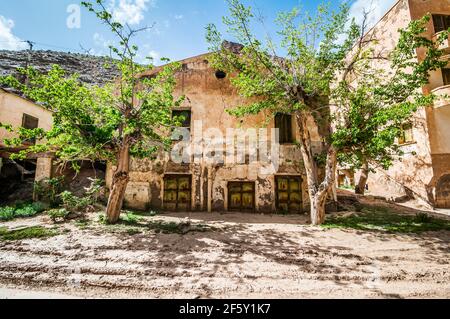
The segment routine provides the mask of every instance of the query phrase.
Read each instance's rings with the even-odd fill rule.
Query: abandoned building
[[[14,134],[4,129],[0,129],[0,181],[1,189],[0,200],[6,200],[9,195],[18,187],[23,188],[23,192],[29,192],[20,197],[20,199],[32,196],[34,180],[41,180],[51,175],[52,165],[52,158],[43,154],[37,154],[31,155],[26,159],[21,161],[17,160],[13,161],[9,159],[11,154],[19,151],[35,143],[35,140],[25,140],[22,147],[16,148],[9,147],[5,145],[4,140],[10,138],[15,137]],[[13,127],[23,127],[28,129],[41,128],[45,130],[51,129],[53,120],[52,113],[41,106],[34,103],[7,90],[0,88],[0,123],[11,125]]]
[[[450,208],[450,100],[444,96],[450,94],[450,63],[447,68],[435,71],[431,74],[429,84],[422,88],[423,92],[427,95],[431,92],[440,97],[433,105],[414,114],[410,122],[404,124],[402,133],[397,142],[405,154],[387,171],[375,168],[376,173],[370,173],[367,188],[370,194],[399,200],[416,199],[427,205],[439,208]],[[378,41],[376,49],[386,53],[393,50],[399,38],[398,29],[407,27],[410,22],[430,13],[432,18],[427,27],[426,37],[430,39],[436,39],[439,33],[450,28],[450,0],[431,1],[415,0],[399,0],[369,32],[374,32]],[[355,174],[347,170],[343,170],[338,173],[338,181],[343,185],[352,186],[359,178],[359,171]],[[450,40],[446,40],[441,49],[445,51],[444,59],[450,62]],[[418,51],[416,56],[419,60],[424,58],[424,52]]]
[[[228,129],[241,129],[243,133],[248,129],[279,128],[279,160],[274,170],[269,169],[259,161],[252,160],[252,154],[263,151],[258,147],[247,147],[242,160],[237,162],[211,163],[207,160],[207,151],[202,151],[199,159],[180,163],[162,153],[156,160],[146,159],[142,160],[132,159],[130,179],[125,198],[125,207],[139,210],[196,211],[218,212],[239,211],[270,213],[277,211],[294,213],[307,210],[309,200],[300,151],[295,143],[297,130],[295,121],[288,115],[261,114],[240,119],[228,114],[226,110],[246,103],[230,83],[228,74],[211,67],[207,60],[208,54],[181,60],[182,68],[177,74],[177,85],[175,95],[186,97],[183,105],[173,110],[173,115],[185,117],[183,126],[190,135],[185,148],[205,147],[208,134],[226,136]],[[367,187],[370,194],[396,199],[403,198],[416,198],[436,208],[450,208],[450,100],[444,96],[450,93],[450,66],[431,74],[429,85],[423,87],[424,93],[432,92],[442,97],[433,106],[417,111],[410,123],[405,123],[402,136],[397,139],[405,155],[388,170],[376,169],[370,174]],[[428,13],[432,14],[427,35],[430,39],[437,37],[440,32],[450,27],[450,0],[433,1],[413,0],[399,0],[374,27],[371,31],[377,34],[379,50],[388,52],[394,48],[399,37],[397,30],[406,27],[411,20],[418,19]],[[51,123],[51,114],[31,102],[5,91],[0,91],[0,121],[9,124],[48,128]],[[54,176],[50,159],[36,158],[36,179]],[[358,180],[358,173],[342,169],[338,174],[338,184],[350,187]],[[322,142],[311,119],[315,152],[319,153],[322,148]],[[106,170],[106,186],[111,185],[114,166],[108,163]],[[442,48],[450,58],[450,39]],[[7,158],[7,150],[2,146],[1,157]],[[416,54],[418,59],[423,58],[423,51]],[[199,131],[202,138],[194,138]],[[269,140],[274,137],[268,132]],[[4,137],[0,134],[0,144]]]
[[[245,133],[247,129],[278,128],[280,142],[278,171],[268,172],[261,161],[253,161],[250,154],[258,148],[247,147],[242,161],[217,164],[208,163],[206,146],[198,161],[192,160],[182,163],[177,163],[162,154],[156,161],[132,159],[130,179],[125,199],[125,206],[136,209],[161,209],[171,211],[206,211],[210,212],[239,211],[270,213],[277,211],[296,213],[303,211],[307,206],[309,201],[304,173],[301,162],[300,150],[295,144],[297,130],[295,121],[289,115],[279,114],[275,117],[270,113],[246,117],[240,120],[225,111],[247,102],[237,92],[229,80],[229,76],[224,72],[212,68],[207,61],[208,54],[181,60],[182,68],[176,75],[177,83],[175,95],[185,97],[184,105],[173,110],[173,115],[177,116],[181,115],[186,119],[183,125],[190,133],[188,147],[207,143],[209,131],[214,135],[225,135],[228,129],[240,129]],[[317,130],[314,137],[316,151],[320,152],[322,145]],[[111,184],[114,167],[109,164],[107,172],[107,185]],[[274,136],[268,132],[267,140],[273,140]],[[195,135],[200,131],[201,138],[196,140]],[[310,125],[315,125],[312,119]]]

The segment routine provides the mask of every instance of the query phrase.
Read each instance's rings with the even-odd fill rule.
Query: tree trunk
[[[301,151],[305,168],[307,179],[310,201],[310,212],[312,225],[316,226],[324,223],[325,219],[326,200],[329,193],[335,182],[336,175],[337,159],[336,151],[332,145],[328,145],[325,171],[325,175],[322,181],[319,180],[318,168],[314,156],[311,141],[311,136],[307,124],[307,114],[303,114],[297,111],[296,118],[300,133],[300,141]]]
[[[122,208],[127,185],[129,181],[129,146],[126,144],[121,148],[117,157],[117,168],[115,172],[114,172],[111,189],[106,210],[107,222],[111,224],[115,224],[119,220]]]
[[[325,221],[326,205],[327,193],[318,193],[311,195],[310,196],[311,207],[310,211],[311,215],[311,223],[315,226],[323,224]]]
[[[367,181],[369,176],[369,166],[367,162],[366,161],[363,165],[363,166],[361,169],[361,175],[359,179],[359,181],[355,188],[355,193],[361,195],[365,195]]]

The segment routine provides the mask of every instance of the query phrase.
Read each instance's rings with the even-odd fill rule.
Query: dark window
[[[222,79],[226,78],[227,74],[223,71],[220,70],[216,71],[215,75],[217,79]]]
[[[243,211],[241,212],[248,211],[253,212],[255,209],[255,182],[228,182],[228,210],[231,211]]]
[[[302,181],[301,177],[295,176],[276,176],[276,204],[278,212],[300,213],[302,209]]]
[[[432,14],[435,33],[450,29],[450,16],[448,15],[433,15]]]
[[[38,128],[38,124],[39,122],[38,118],[36,118],[27,114],[23,114],[22,125],[23,128],[30,129],[34,129]],[[35,144],[35,139],[33,138],[24,141],[24,144]]]
[[[190,129],[191,125],[191,111],[189,110],[175,110],[173,111],[172,112],[172,117],[181,123],[181,127]]]
[[[412,123],[408,123],[401,126],[399,135],[398,140],[398,144],[402,145],[412,143],[414,142],[413,135],[413,127]]]
[[[192,180],[190,175],[166,175],[164,179],[164,209],[167,211],[177,211],[186,212],[191,209]]]
[[[279,129],[279,143],[282,144],[286,144],[293,143],[292,124],[292,116],[287,114],[277,114],[275,117],[275,128]]]
[[[444,85],[450,85],[450,70],[449,68],[445,68],[440,71],[442,71],[443,81]]]

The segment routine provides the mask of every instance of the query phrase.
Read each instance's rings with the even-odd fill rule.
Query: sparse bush
[[[60,208],[62,209],[53,209],[48,211],[47,213],[51,220],[56,223],[60,222],[64,222],[70,214],[71,213],[64,208]]]
[[[39,202],[33,203],[17,202],[14,207],[6,206],[8,207],[0,207],[0,220],[8,221],[16,218],[31,217],[37,215],[45,210],[45,205]]]
[[[63,185],[64,177],[56,177],[58,178],[46,179],[42,180],[34,183],[34,191],[39,199],[47,202],[47,200],[52,207],[57,207],[60,203],[58,195],[62,190]]]
[[[428,223],[432,221],[432,217],[425,213],[417,213],[415,219],[417,222],[422,223]]]
[[[127,223],[128,224],[138,224],[141,219],[142,218],[138,216],[132,212],[126,212],[126,213],[125,217],[121,217],[121,220]]]
[[[40,238],[46,238],[58,235],[60,233],[56,230],[52,229],[48,229],[44,227],[40,226],[33,226],[35,227],[30,227],[22,229],[14,230],[8,230],[6,227],[0,228],[0,239],[8,241],[21,240],[25,239]]]
[[[15,215],[14,216],[15,208],[13,207],[5,206],[7,207],[0,207],[0,220],[4,221],[8,221],[14,219]]]
[[[65,191],[59,195],[61,199],[63,206],[66,210],[74,213],[78,212],[82,212],[86,210],[89,206],[93,204],[91,198],[89,197],[81,197],[81,198],[74,195],[70,192],[69,191]]]

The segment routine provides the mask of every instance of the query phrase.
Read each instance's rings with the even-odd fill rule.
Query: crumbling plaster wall
[[[275,208],[275,183],[274,174],[266,175],[261,173],[261,165],[257,163],[208,165],[204,159],[197,163],[183,164],[175,164],[161,153],[156,160],[144,159],[145,160],[132,159],[130,180],[125,199],[125,206],[136,209],[162,208],[163,203],[163,183],[164,175],[171,174],[192,174],[192,209],[198,211],[208,211],[208,184],[211,188],[211,201],[210,206],[212,211],[226,211],[228,207],[227,183],[231,181],[252,181],[256,183],[256,210],[260,212],[273,212]],[[183,70],[177,73],[177,84],[175,96],[185,95],[186,99],[180,109],[191,109],[192,115],[191,134],[195,130],[194,123],[202,120],[202,132],[212,128],[218,129],[225,136],[228,128],[239,128],[245,130],[251,128],[274,128],[274,120],[272,114],[267,113],[238,119],[228,114],[226,110],[249,102],[238,94],[227,78],[219,80],[215,75],[216,70],[210,67],[206,55],[203,55],[181,61]],[[305,180],[300,150],[294,145],[280,145],[280,168],[276,174],[301,176]],[[313,129],[312,135],[315,151],[319,154],[322,145],[317,129]],[[109,163],[107,171],[107,185],[111,185],[114,167]],[[304,181],[303,190],[304,205],[309,201],[306,191],[306,182]],[[293,122],[293,130],[296,140],[298,132]],[[314,121],[310,119],[310,125],[315,128]]]

